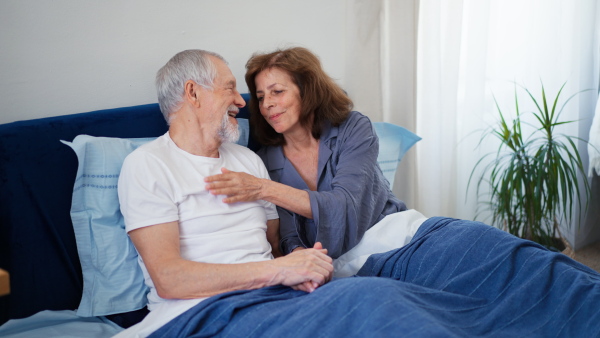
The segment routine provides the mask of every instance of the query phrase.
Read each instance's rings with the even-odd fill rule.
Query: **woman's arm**
[[[328,250],[331,257],[336,258],[352,248],[360,241],[367,230],[387,214],[407,209],[405,205],[392,194],[388,183],[385,179],[377,162],[379,150],[379,140],[369,119],[360,113],[354,112],[349,117],[338,129],[337,136],[331,146],[332,153],[328,165],[332,169],[326,173],[329,186],[320,185],[318,192],[308,191],[313,217],[317,230],[316,238],[312,240],[321,242]]]
[[[330,256],[336,258],[359,243],[365,231],[387,214],[407,209],[404,203],[393,196],[377,162],[379,150],[378,138],[371,123],[367,117],[355,112],[339,127],[335,142],[330,142],[331,154],[325,167],[326,172],[318,175],[327,175],[327,184],[319,183],[318,191],[303,190],[273,181],[263,182],[242,173],[235,179],[232,172],[225,170],[223,175],[209,176],[207,188],[214,194],[236,195],[239,200],[253,200],[263,198],[292,213],[283,215],[279,210],[282,242],[290,240],[291,244],[282,243],[284,254],[302,243],[298,237],[298,229],[302,227],[305,219],[312,219],[317,229],[315,238],[307,238],[308,242],[301,245],[309,247],[318,241],[328,248]],[[223,185],[223,176],[230,173],[229,183]]]
[[[252,175],[242,172],[234,172],[222,167],[222,174],[215,175],[205,178],[206,188],[214,195],[226,195],[222,202],[229,203],[244,202],[260,200],[264,200],[303,216],[312,220],[312,212],[308,192],[304,190],[298,189],[267,179],[258,178]]]

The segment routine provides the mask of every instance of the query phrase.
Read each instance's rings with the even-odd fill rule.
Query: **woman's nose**
[[[274,102],[269,95],[265,95],[262,102],[263,108],[268,109],[274,106]]]

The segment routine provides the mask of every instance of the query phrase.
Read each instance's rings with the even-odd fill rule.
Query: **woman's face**
[[[298,87],[287,72],[278,68],[272,68],[261,71],[255,78],[256,93],[261,114],[277,133],[286,134],[302,129],[299,120],[301,109],[301,105],[300,92]]]

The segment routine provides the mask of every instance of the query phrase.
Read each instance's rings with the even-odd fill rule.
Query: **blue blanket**
[[[199,304],[156,331],[152,337],[181,337],[228,336],[263,337],[267,336],[330,337],[363,336],[459,337],[469,336],[586,337],[600,337],[600,274],[559,253],[551,252],[533,242],[522,240],[490,226],[475,222],[444,218],[431,218],[422,225],[412,241],[403,248],[371,256],[356,276],[332,281],[310,294],[280,286],[250,291],[232,292],[213,297]]]

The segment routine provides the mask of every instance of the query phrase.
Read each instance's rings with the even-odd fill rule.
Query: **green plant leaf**
[[[581,158],[573,139],[586,142],[576,137],[555,133],[555,127],[576,121],[560,121],[559,118],[567,103],[580,92],[569,97],[557,112],[561,94],[566,85],[566,81],[550,101],[542,82],[540,98],[536,98],[527,88],[523,88],[537,109],[533,114],[534,123],[522,121],[517,90],[515,85],[515,119],[509,120],[494,96],[494,101],[499,117],[496,128],[488,129],[481,137],[477,146],[481,146],[487,137],[494,136],[500,143],[496,150],[485,155],[477,161],[471,172],[467,186],[467,190],[471,188],[471,180],[476,180],[476,193],[478,200],[476,218],[485,211],[491,211],[492,224],[513,234],[547,244],[551,243],[557,231],[557,222],[565,222],[570,225],[576,208],[580,210],[587,210],[587,202],[583,205],[583,201],[588,201],[591,191],[587,179],[582,179],[580,188],[579,176],[586,177]],[[527,135],[523,134],[522,124],[532,126],[533,131]],[[482,193],[485,186],[489,192]],[[549,109],[548,102],[552,104]]]

